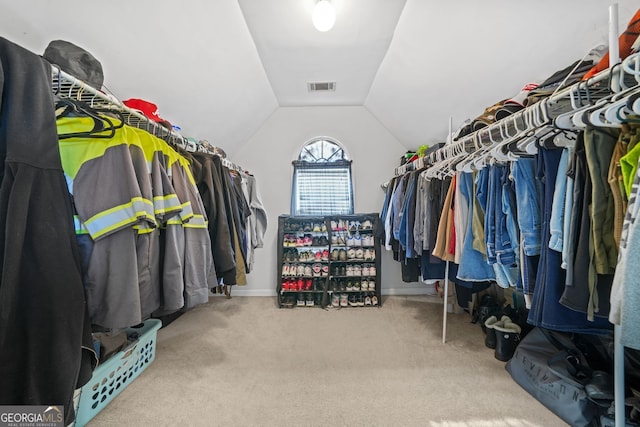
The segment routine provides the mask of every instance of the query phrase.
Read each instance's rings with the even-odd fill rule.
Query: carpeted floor
[[[144,372],[88,424],[92,427],[107,426],[373,426],[482,427],[503,427],[564,426],[563,422],[531,397],[514,382],[490,350],[484,346],[484,337],[479,326],[470,323],[468,314],[450,314],[447,344],[441,344],[442,305],[426,297],[383,296],[383,308],[349,308],[324,310],[317,308],[277,309],[275,298],[257,297],[212,298],[210,303],[185,314],[158,332],[156,359]]]

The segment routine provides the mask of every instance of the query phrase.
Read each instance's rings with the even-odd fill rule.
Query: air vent
[[[308,88],[309,92],[318,92],[335,91],[336,82],[309,82],[308,84]]]

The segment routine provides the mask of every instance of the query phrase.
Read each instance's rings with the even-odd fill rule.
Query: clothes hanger
[[[114,123],[108,116],[99,114],[96,110],[89,107],[85,102],[69,98],[60,98],[55,102],[56,118],[67,117],[88,117],[92,119],[94,125],[92,129],[87,131],[66,133],[57,135],[59,139],[82,138],[110,139],[114,137],[116,130],[124,127],[124,121],[120,119],[119,123]]]
[[[472,143],[474,147],[474,151],[471,153],[466,152],[466,157],[456,164],[456,170],[462,172],[469,173],[473,172],[472,163],[471,161],[474,153],[480,151],[482,147],[482,145],[479,140],[479,132],[474,132],[476,133],[472,133],[470,137],[466,138],[461,141],[466,146],[468,140]]]

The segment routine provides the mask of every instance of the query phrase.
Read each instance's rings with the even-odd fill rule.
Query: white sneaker
[[[348,294],[340,294],[340,306],[343,307],[347,307],[348,305]]]
[[[364,264],[362,268],[362,276],[369,276],[370,274],[370,268],[368,264]]]
[[[376,287],[376,284],[375,279],[371,278],[370,278],[368,282],[370,291],[374,291]]]
[[[363,221],[361,227],[362,229],[367,230],[372,229],[372,223],[371,221],[367,219],[368,220]]]
[[[370,274],[368,275],[372,276],[376,276],[376,274],[377,274],[375,265],[371,265],[369,271],[370,269]]]
[[[355,246],[355,240],[353,235],[349,234],[346,240],[346,245],[351,247],[354,246]]]
[[[356,253],[355,249],[351,248],[349,248],[347,252],[347,258],[350,259],[355,259],[356,257]]]
[[[347,265],[346,270],[346,276],[353,276],[354,274],[353,266],[351,265]]]
[[[362,276],[362,269],[360,265],[357,265],[353,266],[353,276]]]
[[[364,258],[364,250],[363,252],[362,248],[357,248],[355,252],[355,258],[360,260]]]
[[[364,291],[368,291],[369,289],[369,284],[368,279],[364,278],[366,279],[362,279],[361,284],[361,290]]]
[[[372,259],[371,251],[368,247],[364,252],[363,257],[365,261],[371,261]]]
[[[358,247],[363,245],[362,241],[362,237],[357,231],[353,237],[353,246],[357,246]]]

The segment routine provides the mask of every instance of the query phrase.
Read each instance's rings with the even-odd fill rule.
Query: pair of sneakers
[[[364,291],[371,291],[375,290],[376,284],[374,279],[363,278],[361,281],[361,290]]]
[[[374,246],[374,236],[371,234],[362,234],[361,237],[361,245],[364,246]]]

